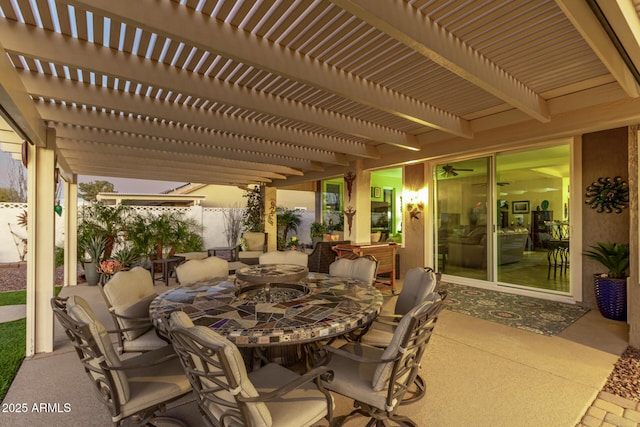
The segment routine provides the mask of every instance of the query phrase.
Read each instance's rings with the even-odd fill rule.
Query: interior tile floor
[[[560,267],[549,266],[547,250],[537,250],[535,251],[525,251],[520,261],[499,266],[498,275],[499,282],[513,284],[547,290],[563,292],[569,292],[570,267],[560,270]],[[481,280],[487,280],[487,269],[462,267],[447,263],[443,272],[444,274],[464,277]]]
[[[410,416],[421,426],[531,426],[572,427],[578,425],[589,410],[601,416],[601,411],[591,409],[615,362],[627,346],[627,324],[602,318],[597,311],[591,311],[557,336],[545,336],[444,310],[422,363],[421,372],[427,383],[427,394],[420,402],[401,407],[400,412]],[[111,426],[107,410],[99,403],[66,336],[56,321],[54,351],[25,360],[5,399],[4,403],[40,403],[70,404],[70,412],[51,412],[0,413],[0,424],[16,426]],[[79,294],[88,301],[105,324],[110,325],[111,320],[97,287],[82,286],[63,288],[61,295]],[[204,425],[194,404],[186,400],[184,405],[170,409],[168,414],[184,420],[192,426]],[[341,415],[351,411],[352,402],[336,396],[335,414]],[[347,426],[364,426],[362,417],[348,421]],[[385,298],[387,304],[394,304],[394,297]],[[157,285],[158,293],[167,289],[164,285]],[[327,421],[317,425],[328,426]]]

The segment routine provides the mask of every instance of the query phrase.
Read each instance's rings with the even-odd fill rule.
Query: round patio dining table
[[[294,283],[270,283],[271,295],[268,300],[264,295],[264,285],[248,284],[241,286],[233,279],[214,279],[176,288],[163,293],[154,299],[150,306],[150,314],[157,327],[162,327],[162,319],[168,317],[172,311],[183,310],[196,325],[203,325],[213,329],[240,347],[251,347],[280,346],[308,343],[341,335],[370,323],[379,313],[383,300],[379,290],[358,280],[344,277],[334,277],[320,273],[308,273],[304,278]]]

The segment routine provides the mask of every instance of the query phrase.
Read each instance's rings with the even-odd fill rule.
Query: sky
[[[84,183],[98,180],[102,180],[114,183],[115,191],[121,193],[146,193],[155,194],[179,187],[184,184],[179,182],[140,180],[106,177],[87,176],[81,175],[78,178],[78,183]],[[9,172],[12,159],[10,154],[5,152],[0,151],[0,187],[9,187]]]

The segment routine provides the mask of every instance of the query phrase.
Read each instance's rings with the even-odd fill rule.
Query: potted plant
[[[317,243],[323,240],[325,234],[327,234],[327,227],[323,223],[317,222],[313,222],[310,226],[310,233],[312,241],[312,247],[316,248],[315,247]]]
[[[114,259],[121,263],[121,269],[126,270],[130,269],[136,265],[140,262],[141,258],[140,254],[131,246],[122,246],[113,256]]]
[[[629,266],[630,253],[629,244],[608,243],[598,242],[589,251],[585,252],[586,256],[601,263],[607,270],[607,273],[594,274],[594,287],[597,305],[599,310],[604,317],[615,320],[626,320],[627,309],[626,292],[626,286],[627,270]]]
[[[95,235],[86,238],[79,243],[84,256],[83,263],[85,273],[85,277],[88,285],[93,286],[97,285],[100,279],[100,274],[98,271],[98,267],[104,253],[107,243],[107,239],[99,235]]]

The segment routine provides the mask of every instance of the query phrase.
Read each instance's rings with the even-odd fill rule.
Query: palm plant
[[[112,206],[101,202],[96,202],[92,204],[85,206],[82,211],[81,217],[79,222],[89,228],[93,229],[95,234],[98,232],[107,239],[105,250],[105,258],[110,258],[114,245],[119,242],[119,238],[121,234],[126,228],[129,216],[131,215],[132,209],[125,205]]]
[[[133,250],[145,258],[150,258],[155,256],[155,245],[153,231],[151,225],[153,218],[152,216],[147,214],[145,215],[136,213],[130,217],[125,229],[126,240],[131,243]]]
[[[301,217],[299,212],[295,210],[290,210],[282,207],[278,207],[276,213],[277,211],[277,226],[279,230],[282,230],[281,241],[286,243],[289,231],[297,232],[298,228],[301,223]]]
[[[591,246],[591,250],[585,252],[585,255],[589,258],[599,262],[607,269],[607,277],[612,278],[623,278],[627,277],[627,270],[629,266],[630,252],[629,244],[607,243],[597,242],[596,245]]]

